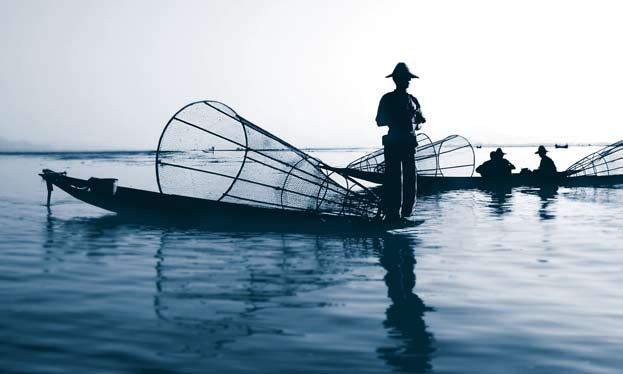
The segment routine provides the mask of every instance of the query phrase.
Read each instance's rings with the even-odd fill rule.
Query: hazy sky
[[[474,142],[501,143],[540,142],[612,142],[623,139],[623,47],[623,3],[615,1],[317,1],[234,1],[120,1],[0,0],[0,33],[3,43],[0,61],[0,137],[75,148],[154,149],[163,126],[178,109],[189,102],[205,99],[221,100],[248,119],[299,147],[324,146],[378,146],[385,129],[376,127],[374,120],[380,96],[394,88],[391,79],[384,79],[398,61],[405,61],[421,79],[413,81],[410,92],[419,98],[428,121],[423,130],[435,139],[457,132]]]

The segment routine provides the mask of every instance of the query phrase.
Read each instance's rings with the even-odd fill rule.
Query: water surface
[[[66,171],[76,177],[118,177],[121,185],[156,190],[152,153],[119,154],[0,155],[0,173],[6,177],[0,193],[0,372],[59,372],[148,371],[177,372],[316,372],[553,373],[620,373],[623,367],[623,189],[561,188],[554,192],[522,187],[497,194],[474,190],[451,192],[418,199],[415,216],[425,223],[407,230],[379,235],[306,234],[301,232],[214,231],[202,226],[163,226],[128,220],[84,204],[55,189],[50,211],[45,208],[45,186],[36,174],[42,167]],[[346,164],[364,151],[317,151],[315,155],[337,164]],[[538,161],[529,149],[505,149],[518,167],[535,167]],[[569,149],[552,156],[562,168],[592,149]],[[485,160],[489,149],[481,149],[476,160]]]

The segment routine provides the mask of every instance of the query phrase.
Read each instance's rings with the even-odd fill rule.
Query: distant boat
[[[560,148],[564,149],[569,148],[569,145],[567,144],[555,144],[555,148]]]
[[[482,147],[482,145],[476,145],[476,148],[481,149]]]

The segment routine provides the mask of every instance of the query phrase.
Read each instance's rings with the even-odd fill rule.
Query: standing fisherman
[[[385,165],[385,178],[383,198],[383,202],[386,220],[397,220],[400,216],[405,217],[410,216],[415,201],[416,177],[415,162],[414,157],[417,144],[414,129],[419,130],[422,124],[426,122],[421,112],[419,103],[416,98],[407,92],[411,78],[419,78],[410,72],[406,64],[402,62],[397,64],[392,73],[385,78],[392,77],[397,89],[384,95],[380,101],[376,118],[377,126],[389,126],[388,134],[383,137]]]

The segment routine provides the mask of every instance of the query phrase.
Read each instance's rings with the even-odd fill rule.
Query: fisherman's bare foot
[[[396,222],[400,220],[400,216],[397,214],[392,214],[390,215],[386,215],[383,221],[387,223],[389,223]]]

